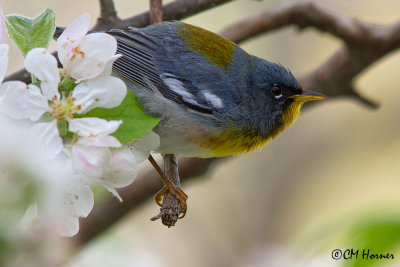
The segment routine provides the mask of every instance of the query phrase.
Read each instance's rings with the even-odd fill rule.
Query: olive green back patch
[[[190,50],[200,53],[204,56],[211,62],[225,70],[229,69],[231,65],[233,56],[236,48],[235,44],[229,40],[223,37],[198,27],[189,24],[181,23],[181,26],[177,30],[178,34],[183,38],[185,43]]]

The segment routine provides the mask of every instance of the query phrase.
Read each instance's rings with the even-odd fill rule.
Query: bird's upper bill
[[[302,93],[300,94],[293,95],[288,98],[293,98],[297,100],[307,101],[320,100],[324,100],[328,98],[326,95],[316,92],[306,90],[302,90]]]

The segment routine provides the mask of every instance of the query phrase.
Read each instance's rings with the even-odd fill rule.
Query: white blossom
[[[79,231],[79,217],[86,217],[92,209],[94,204],[93,193],[89,186],[83,183],[79,180],[79,176],[72,176],[65,180],[66,177],[62,177],[58,179],[46,182],[48,187],[47,192],[38,204],[38,214],[46,227],[61,236],[73,236]]]
[[[107,67],[111,65],[120,55],[115,55],[117,48],[117,41],[111,36],[104,33],[94,33],[86,35],[89,29],[90,18],[88,14],[84,14],[70,25],[57,40],[57,48],[58,56],[64,68],[65,73],[79,82],[97,77],[108,71]]]
[[[80,17],[67,28],[57,41],[57,53],[63,67],[59,69],[55,58],[43,48],[34,48],[26,54],[25,67],[40,83],[27,85],[18,81],[2,83],[8,65],[8,47],[5,43],[5,32],[4,19],[0,10],[0,125],[0,172],[6,164],[3,159],[17,160],[18,164],[30,163],[26,167],[41,185],[42,193],[37,204],[37,213],[45,225],[60,235],[67,236],[75,235],[79,229],[79,217],[86,217],[93,208],[93,194],[89,186],[99,183],[121,200],[116,189],[130,184],[135,180],[137,164],[147,159],[151,151],[159,147],[159,136],[152,131],[136,141],[130,143],[128,147],[123,147],[119,140],[111,135],[123,124],[121,120],[106,120],[101,118],[84,116],[84,114],[96,108],[113,108],[121,104],[127,92],[126,85],[118,78],[111,76],[111,68],[114,61],[120,56],[116,54],[117,43],[113,37],[104,33],[88,33],[90,18],[86,13]],[[24,125],[23,130],[17,131],[7,125]],[[21,147],[25,156],[20,156],[20,151],[15,146]],[[65,84],[71,87],[64,89]]]

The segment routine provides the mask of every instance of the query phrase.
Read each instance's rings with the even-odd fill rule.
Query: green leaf
[[[6,15],[6,23],[8,31],[10,37],[14,42],[20,50],[24,56],[33,48],[40,47],[47,48],[51,42],[55,29],[55,12],[48,8],[39,15],[33,18],[29,18],[19,15]]]
[[[387,217],[383,215],[378,217],[371,217],[364,219],[354,226],[352,230],[348,234],[348,240],[347,244],[357,251],[358,249],[358,257],[354,257],[350,260],[346,260],[344,266],[352,267],[371,266],[387,266],[384,264],[389,264],[392,262],[391,255],[392,253],[396,258],[400,242],[400,219]],[[376,259],[376,254],[378,257],[382,255],[389,258]]]
[[[128,91],[126,96],[122,103],[117,107],[109,109],[105,108],[97,108],[87,113],[75,117],[95,117],[102,118],[108,120],[122,120],[123,122],[115,133],[111,134],[114,136],[123,144],[125,144],[133,140],[137,139],[141,137],[153,129],[158,123],[160,119],[152,117],[141,107],[139,102],[136,97],[132,92]]]

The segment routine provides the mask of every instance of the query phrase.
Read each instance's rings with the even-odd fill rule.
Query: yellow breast
[[[229,155],[247,153],[253,151],[260,147],[264,146],[269,140],[270,138],[262,136],[261,134],[253,133],[249,130],[231,128],[223,132],[217,133],[206,136],[201,137],[198,141],[200,141],[199,145],[207,148],[211,150],[215,157],[221,157]]]

